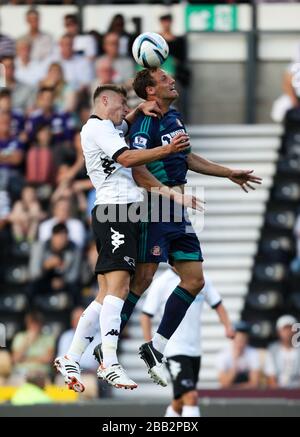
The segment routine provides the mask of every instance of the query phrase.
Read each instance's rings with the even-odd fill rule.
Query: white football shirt
[[[96,190],[96,198],[95,205],[104,204],[125,204],[138,202],[143,200],[142,190],[136,184],[133,178],[131,168],[126,168],[116,161],[117,157],[124,151],[129,148],[125,141],[124,136],[128,129],[127,123],[123,122],[121,126],[116,128],[111,120],[103,120],[93,114],[81,130],[81,142],[88,175]]]
[[[201,318],[204,302],[208,303],[209,306],[214,307],[221,303],[221,299],[220,295],[216,290],[207,276],[205,276],[205,286],[195,299],[188,309],[184,318],[179,326],[168,342],[164,354],[167,358],[178,355],[184,355],[194,357],[201,356],[202,352],[201,341]],[[147,295],[141,311],[151,316],[158,314],[161,318],[168,298],[180,281],[179,276],[171,269],[169,269],[155,278],[148,290]]]

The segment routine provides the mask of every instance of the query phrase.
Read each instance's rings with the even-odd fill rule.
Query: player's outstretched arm
[[[247,193],[249,189],[255,190],[255,187],[251,184],[261,184],[263,179],[253,174],[253,170],[234,170],[224,166],[218,164],[208,160],[200,156],[193,153],[190,153],[187,157],[187,163],[190,170],[195,172],[212,176],[220,177],[224,177],[229,179],[233,182],[237,184]]]
[[[166,145],[161,146],[150,149],[142,150],[124,150],[115,160],[123,166],[128,168],[138,166],[158,160],[166,158],[170,154],[181,152],[190,147],[189,139],[187,135],[182,133],[172,139],[171,143]]]
[[[145,166],[137,166],[139,167],[134,167],[132,171],[135,181],[140,187],[144,188],[148,191],[154,192],[171,199],[180,204],[188,208],[189,207],[199,211],[203,211],[203,201],[194,196],[180,193],[171,188],[167,186],[162,184]]]

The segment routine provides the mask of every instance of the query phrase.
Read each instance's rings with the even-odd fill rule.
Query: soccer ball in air
[[[136,62],[140,65],[146,68],[158,67],[162,65],[166,60],[168,56],[169,52],[169,48],[167,43],[163,37],[156,33],[147,32],[138,36],[135,40],[133,44],[132,51],[133,56]]]

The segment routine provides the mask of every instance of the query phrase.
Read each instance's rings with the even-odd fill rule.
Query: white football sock
[[[181,415],[174,410],[172,406],[173,405],[169,405],[167,408],[166,412],[164,417],[181,417]]]
[[[102,305],[96,301],[93,301],[85,310],[82,314],[80,318],[70,347],[66,354],[68,356],[75,361],[78,362],[80,361],[82,355],[87,347],[93,340],[95,335],[99,328],[99,316],[101,312]]]
[[[197,406],[183,406],[182,413],[182,417],[201,417],[200,408]]]
[[[124,300],[112,295],[106,295],[106,297],[104,298],[102,310],[100,316],[100,324],[102,341],[103,361],[104,367],[106,368],[114,364],[118,363],[117,353],[117,349],[120,331],[121,317],[121,312],[124,304]]]
[[[152,340],[153,347],[161,353],[164,354],[164,351],[168,341],[169,340],[156,332],[153,337]]]

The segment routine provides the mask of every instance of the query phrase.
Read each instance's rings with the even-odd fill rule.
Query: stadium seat
[[[250,332],[251,344],[257,347],[265,347],[272,341],[276,339],[275,321],[271,321],[268,317],[264,320],[257,320],[251,324],[251,334]]]
[[[266,259],[276,262],[281,262],[288,263],[292,258],[294,253],[295,247],[294,239],[291,237],[283,236],[281,237],[267,237],[262,240],[260,246],[260,252],[264,257]]]
[[[22,242],[18,244],[16,243],[12,244],[11,248],[10,249],[11,254],[15,260],[28,260],[30,255],[30,244],[25,241]]]
[[[293,230],[295,223],[296,219],[296,215],[294,211],[292,210],[282,210],[278,211],[271,211],[266,214],[266,225],[271,226],[276,229],[282,229]]]
[[[267,290],[261,292],[255,293],[249,293],[246,298],[246,303],[247,307],[260,311],[272,310],[281,309],[283,306],[283,295],[279,292],[275,290],[269,289],[265,289]]]
[[[28,307],[28,300],[26,295],[20,293],[18,294],[11,294],[6,293],[0,295],[0,312],[7,313],[21,313],[25,312]]]
[[[38,309],[42,311],[49,312],[57,312],[69,310],[73,307],[73,298],[68,294],[64,292],[60,292],[55,294],[45,294],[37,295],[34,299],[34,306]]]
[[[26,265],[20,264],[22,265],[11,265],[6,269],[5,276],[5,281],[9,284],[24,284],[28,282],[29,280],[29,269],[27,265]]]
[[[279,174],[296,175],[300,175],[300,155],[298,156],[292,156],[280,159],[279,158],[278,166],[278,170]]]
[[[300,312],[300,283],[299,285],[299,291],[291,294],[289,298],[288,302],[290,306],[290,307],[293,311]]]
[[[300,184],[295,182],[280,182],[275,185],[274,190],[274,196],[275,200],[284,201],[300,202]]]
[[[256,280],[258,280],[268,282],[275,282],[282,281],[286,279],[288,274],[288,269],[284,264],[280,263],[273,263],[269,262],[271,263],[260,263],[255,266],[254,271],[254,276]]]

